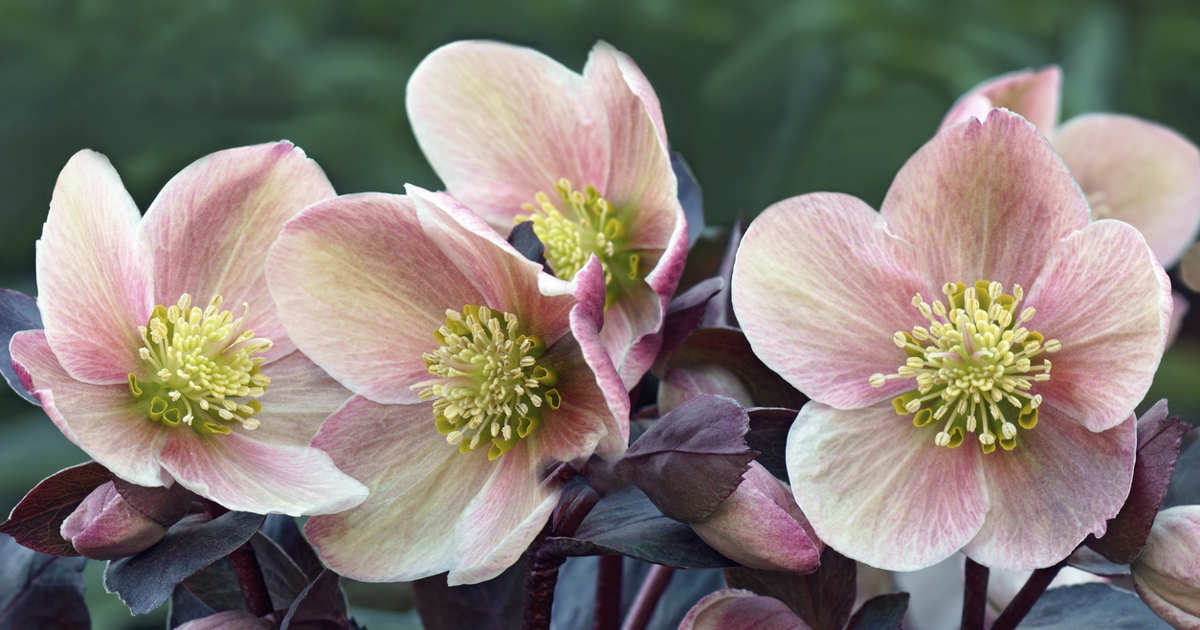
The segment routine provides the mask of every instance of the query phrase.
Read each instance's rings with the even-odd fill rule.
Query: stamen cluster
[[[185,294],[171,307],[155,306],[146,326],[137,327],[143,343],[137,352],[151,374],[144,382],[131,372],[128,378],[129,390],[150,419],[171,426],[185,424],[202,434],[230,434],[233,422],[250,431],[259,426],[259,421],[252,417],[261,410],[261,403],[255,400],[241,402],[235,399],[261,397],[271,380],[259,370],[266,359],[255,356],[273,347],[270,340],[255,337],[253,331],[243,329],[249,306],[245,303],[242,316],[235,319],[230,311],[221,309],[222,298],[217,294],[204,310],[192,305],[190,294]]]
[[[980,281],[969,287],[961,283],[947,283],[942,287],[947,303],[937,300],[930,305],[917,293],[911,302],[929,322],[929,327],[915,326],[908,332],[896,331],[893,342],[908,354],[908,360],[892,375],[875,374],[870,377],[871,386],[880,387],[893,378],[915,379],[918,388],[892,399],[898,415],[913,415],[913,423],[920,428],[936,421],[945,423],[934,439],[937,446],[958,447],[967,433],[976,433],[984,453],[994,452],[996,444],[1009,451],[1017,446],[1017,426],[1031,430],[1036,424],[1042,396],[1031,392],[1034,383],[1050,380],[1051,362],[1042,355],[1062,349],[1058,339],[1045,340],[1042,335],[1023,326],[1036,315],[1032,306],[1016,313],[1024,294],[1020,285],[1013,285],[1012,294],[1004,294],[1001,283]]]
[[[532,221],[534,233],[544,245],[546,259],[557,277],[570,281],[594,253],[599,258],[604,270],[606,286],[612,288],[616,280],[630,281],[638,278],[640,259],[639,253],[624,251],[627,238],[625,223],[605,198],[593,186],[587,186],[584,191],[575,190],[567,179],[559,179],[556,189],[566,208],[566,213],[561,212],[545,192],[538,192],[535,197],[536,204],[525,203],[522,208],[530,214],[516,217],[516,223]]]
[[[544,408],[558,409],[563,399],[555,387],[556,375],[541,359],[546,345],[540,337],[523,333],[520,319],[512,313],[494,311],[485,306],[467,305],[459,312],[447,310],[444,324],[433,333],[441,347],[423,356],[428,371],[437,378],[415,385],[422,400],[434,399],[433,407],[437,429],[464,454],[490,441],[489,459],[496,460],[539,426]]]

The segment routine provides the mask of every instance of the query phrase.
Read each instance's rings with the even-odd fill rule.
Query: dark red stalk
[[[666,589],[675,569],[670,567],[659,565],[652,566],[637,595],[629,613],[624,622],[621,630],[643,630],[647,625],[662,594]]]

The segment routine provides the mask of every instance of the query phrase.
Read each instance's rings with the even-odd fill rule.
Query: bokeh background
[[[34,293],[34,250],[58,171],[72,153],[85,146],[108,154],[140,208],[146,208],[165,180],[194,159],[221,148],[288,138],[322,164],[338,191],[401,191],[406,181],[437,189],[438,182],[416,146],[404,112],[405,82],[418,60],[440,44],[463,38],[492,38],[533,46],[579,70],[594,40],[604,39],[634,56],[660,95],[671,144],[688,159],[703,188],[709,224],[727,225],[787,196],[819,190],[850,192],[877,206],[897,169],[932,133],[957,95],[989,76],[1057,62],[1064,70],[1063,119],[1087,111],[1118,111],[1156,120],[1200,141],[1200,6],[1193,0],[1173,2],[938,2],[861,0],[829,2],[685,0],[550,0],[519,5],[499,2],[387,2],[382,0],[265,2],[229,1],[175,3],[33,0],[0,0],[0,285]],[[39,411],[5,390],[0,395],[0,511],[6,512],[41,477],[85,459]],[[1150,398],[1169,397],[1174,411],[1200,421],[1200,306],[1198,301],[1181,337],[1165,358]],[[162,628],[161,615],[134,618],[93,580],[89,588],[96,628]],[[355,588],[351,601],[382,610],[408,607],[402,592]],[[414,627],[411,615],[364,612],[373,629]]]

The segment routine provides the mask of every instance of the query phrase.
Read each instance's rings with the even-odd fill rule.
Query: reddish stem
[[[593,630],[618,630],[620,622],[620,603],[622,572],[622,556],[599,556],[595,610]]]
[[[671,567],[660,565],[653,565],[645,579],[625,620],[621,630],[643,630],[647,625],[662,594],[666,589],[675,569]]]
[[[964,597],[961,624],[962,630],[983,630],[985,618],[989,569],[967,558],[964,573]]]
[[[991,630],[1013,630],[1033,607],[1039,597],[1043,594],[1065,563],[1065,561],[1050,567],[1035,570],[1019,592],[992,625]]]

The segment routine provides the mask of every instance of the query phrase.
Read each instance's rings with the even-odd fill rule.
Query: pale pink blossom
[[[320,168],[289,142],[222,150],[194,162],[169,181],[142,218],[110,162],[100,154],[82,150],[71,158],[59,176],[37,252],[38,305],[46,328],[15,334],[9,347],[21,379],[65,436],[120,478],[146,487],[177,483],[232,510],[299,515],[343,510],[363,500],[367,489],[336,468],[327,454],[308,445],[323,419],[351,395],[294,348],[280,324],[262,272],[267,250],[286,221],[305,206],[335,194]]]
[[[339,466],[371,488],[370,498],[351,511],[309,519],[305,532],[326,564],[341,574],[368,581],[412,580],[448,571],[450,584],[479,582],[494,577],[516,561],[544,525],[561,492],[561,482],[549,474],[558,462],[582,461],[594,453],[610,459],[622,456],[628,439],[628,396],[599,338],[604,296],[602,268],[593,258],[569,283],[544,273],[451,196],[409,186],[407,195],[368,194],[345,196],[314,205],[288,224],[272,249],[267,265],[271,288],[286,328],[299,347],[357,395],[330,417],[313,443],[329,452]]]
[[[443,46],[426,57],[415,70],[407,86],[407,110],[418,143],[450,193],[486,219],[501,235],[507,235],[517,221],[529,221],[545,246],[547,262],[558,277],[569,281],[593,254],[600,258],[606,283],[607,305],[601,339],[628,388],[632,386],[651,365],[661,343],[660,331],[666,304],[679,281],[687,251],[687,226],[677,193],[659,101],[648,81],[629,57],[602,42],[595,45],[581,75],[533,49],[486,41],[462,41]]]
[[[1131,567],[1134,585],[1139,595],[1153,611],[1176,628],[1200,629],[1200,505],[1186,505],[1164,509],[1157,514],[1144,548]]]
[[[709,594],[697,602],[688,612],[678,626],[678,630],[811,630],[809,626],[781,600],[740,589],[723,589]]]
[[[980,563],[999,568],[1024,569],[1047,566],[1063,558],[1090,533],[1100,534],[1125,501],[1131,482],[1136,438],[1134,408],[1147,391],[1163,351],[1171,309],[1170,281],[1139,231],[1117,220],[1090,221],[1087,202],[1053,149],[1025,118],[999,109],[940,132],[914,155],[898,173],[878,213],[852,196],[818,192],[782,201],[764,211],[749,228],[736,258],[732,286],[733,307],[757,356],[811,399],[801,410],[788,436],[787,463],[792,491],[819,538],[844,555],[887,570],[914,570],[936,563],[960,549]]]

